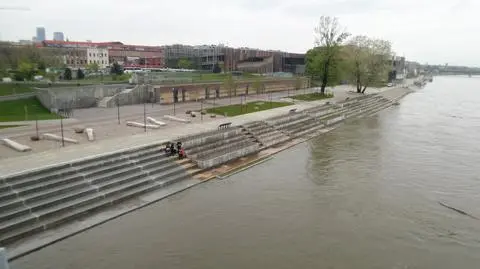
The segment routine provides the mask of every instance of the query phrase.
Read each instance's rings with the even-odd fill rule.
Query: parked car
[[[389,83],[388,82],[387,87],[392,87],[393,85],[393,83]]]

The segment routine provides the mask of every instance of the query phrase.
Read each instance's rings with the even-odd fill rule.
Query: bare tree
[[[315,29],[315,47],[319,49],[319,53],[316,54],[316,59],[313,61],[316,66],[314,69],[320,72],[321,80],[321,92],[323,95],[328,84],[331,68],[335,63],[335,59],[339,52],[343,43],[350,35],[339,23],[337,17],[321,16],[318,26]]]
[[[351,63],[351,76],[355,82],[358,93],[364,93],[369,86],[383,82],[387,79],[388,71],[390,71],[391,60],[393,55],[390,42],[385,40],[378,39],[374,39],[364,36],[357,36],[350,40],[347,49]]]

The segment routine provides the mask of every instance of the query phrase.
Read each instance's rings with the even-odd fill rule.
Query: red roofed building
[[[88,64],[95,62],[101,67],[104,67],[116,62],[125,67],[163,68],[165,63],[164,58],[164,51],[162,47],[156,46],[126,45],[120,42],[97,42],[59,41],[47,40],[39,43],[39,46],[54,49],[61,49],[64,56],[65,54],[65,62],[69,67],[78,68],[83,68]],[[107,55],[108,62],[102,59]]]

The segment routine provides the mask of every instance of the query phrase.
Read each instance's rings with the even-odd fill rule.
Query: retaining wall
[[[89,85],[74,87],[38,88],[35,89],[36,96],[43,106],[44,106],[51,111],[55,111],[64,108],[83,108],[94,107],[97,105],[97,101],[107,96],[111,96],[133,86],[126,84],[120,84],[106,85],[100,84],[98,85]]]
[[[154,92],[155,102],[166,103],[172,103],[174,99],[172,88],[178,89],[178,102],[182,102],[204,100],[233,96],[248,95],[290,90],[294,89],[296,85],[296,78],[278,79],[280,78],[264,78],[261,82],[261,87],[257,90],[254,86],[257,82],[255,80],[241,81],[235,81],[236,86],[232,89],[225,87],[225,83],[221,81],[219,82],[180,84],[166,86],[158,85],[154,85]],[[309,82],[307,78],[302,78],[302,83],[301,87],[308,87]]]

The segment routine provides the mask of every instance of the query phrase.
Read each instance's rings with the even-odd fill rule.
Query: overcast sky
[[[74,0],[51,0],[47,1],[29,0],[2,1],[1,7],[29,7],[30,11],[0,10],[0,36],[2,40],[30,39],[34,35],[36,26],[45,26],[47,33],[47,39],[52,39],[53,31],[62,31],[70,40],[117,41],[134,44],[159,45],[176,43],[195,44],[224,44],[237,47],[244,46],[267,49],[278,49],[293,52],[304,52],[313,46],[313,30],[321,15],[336,16],[352,35],[362,34],[390,40],[397,54],[422,63],[480,66],[480,0],[287,0],[210,0],[206,1],[190,0]]]

